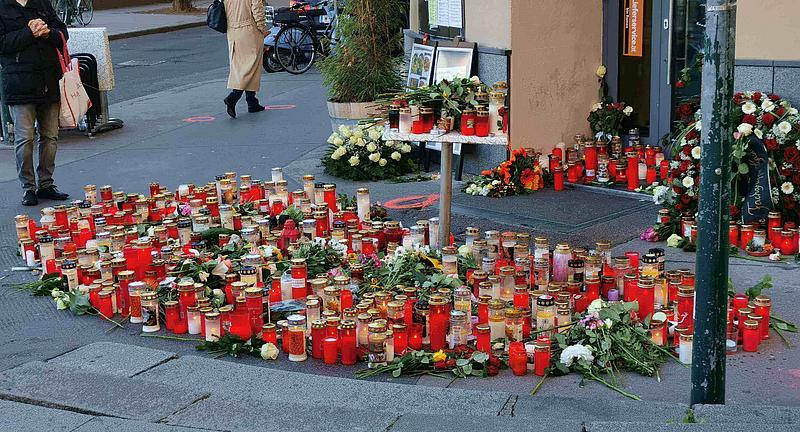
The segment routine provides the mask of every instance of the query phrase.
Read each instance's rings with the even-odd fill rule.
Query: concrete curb
[[[130,38],[147,35],[164,33],[205,26],[206,22],[197,22],[180,24],[169,26],[158,27],[122,33],[109,35],[109,40],[117,40]]]

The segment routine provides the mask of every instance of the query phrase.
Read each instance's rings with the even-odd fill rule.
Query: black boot
[[[247,91],[246,94],[246,98],[248,106],[248,112],[253,113],[260,112],[265,110],[265,106],[261,105],[255,95],[255,92]]]
[[[236,111],[235,106],[236,102],[231,101],[228,96],[222,101],[225,103],[226,107],[227,114],[232,118],[236,119]]]
[[[57,189],[55,185],[52,185],[47,187],[39,189],[36,194],[39,198],[54,200],[63,201],[68,199],[69,195],[61,192]]]
[[[34,206],[38,205],[38,199],[35,192],[32,190],[27,190],[24,194],[22,201],[22,205],[27,206]]]

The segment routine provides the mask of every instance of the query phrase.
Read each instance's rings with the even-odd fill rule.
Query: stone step
[[[584,424],[585,432],[797,432],[797,427],[791,425],[763,423],[759,424],[749,423],[738,423],[740,424],[726,423],[722,424],[716,423],[683,423],[657,424],[641,421],[639,422],[591,422]],[[647,413],[642,413],[644,417]]]
[[[109,374],[85,371],[73,366],[61,366],[55,363],[31,362],[8,370],[0,372],[0,399],[12,400],[70,410],[91,415],[101,415],[148,421],[159,421],[199,400],[208,397],[207,393],[196,392],[156,383],[121,377]]]
[[[795,430],[800,430],[800,408],[796,407],[776,406],[732,405],[696,405],[694,408],[694,413],[696,420],[708,423],[720,424],[725,423],[749,423],[758,424],[767,423],[774,424],[795,425]]]
[[[580,398],[549,396],[519,396],[513,408],[514,417],[535,418],[541,417],[574,419],[586,422],[593,421],[607,421],[634,422],[641,419],[644,414],[648,422],[665,424],[679,422],[685,417],[688,407],[687,405],[654,401],[638,401],[626,399]]]

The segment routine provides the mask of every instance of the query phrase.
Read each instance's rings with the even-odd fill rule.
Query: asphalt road
[[[109,93],[109,100],[111,104],[128,100],[189,83],[193,83],[217,77],[227,72],[228,49],[226,36],[204,26],[186,30],[111,41],[112,56],[117,84],[114,90]]]

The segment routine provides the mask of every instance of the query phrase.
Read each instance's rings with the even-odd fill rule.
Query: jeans
[[[9,106],[11,116],[14,124],[16,165],[19,179],[25,191],[36,191],[37,183],[34,174],[34,163],[33,159],[34,143],[38,132],[38,164],[36,168],[39,189],[47,188],[53,185],[53,176],[57,146],[60,105],[57,101],[56,103],[33,105],[35,104],[13,105]]]
[[[235,105],[240,99],[244,92],[247,103],[249,108],[259,107],[259,102],[254,91],[246,91],[233,89],[227,98]]]

